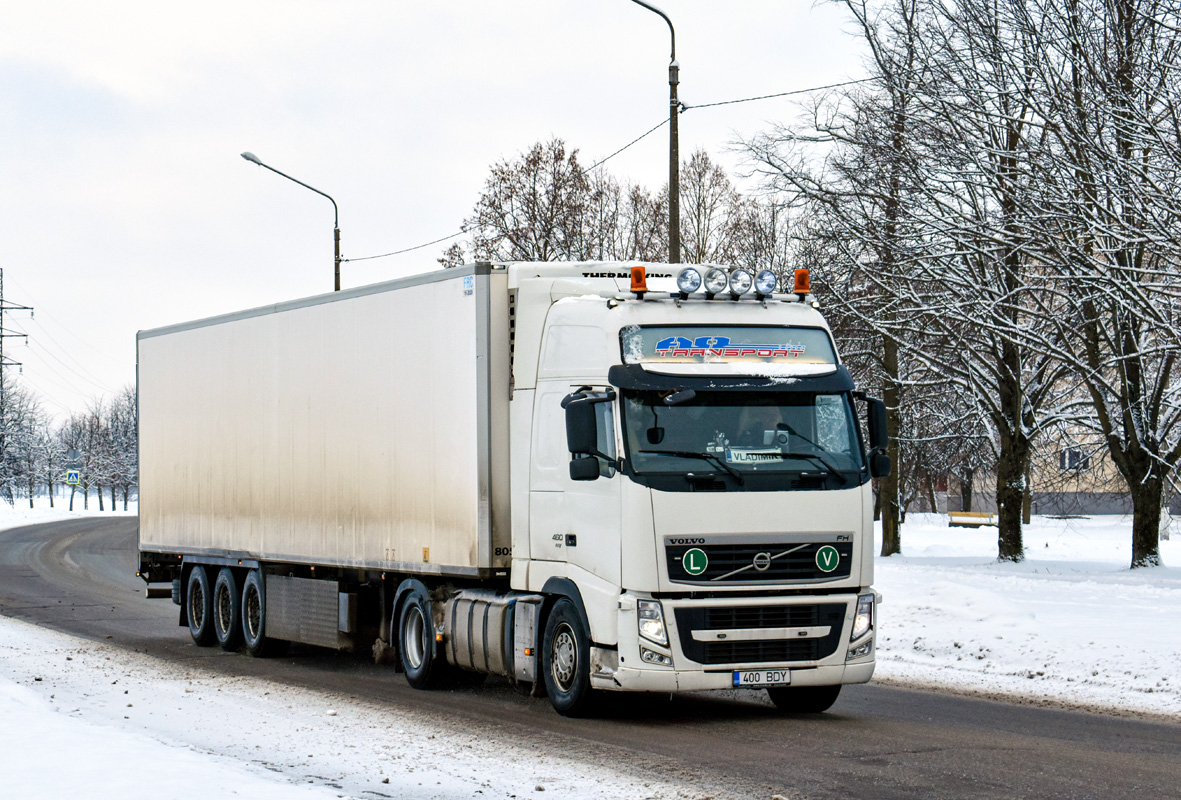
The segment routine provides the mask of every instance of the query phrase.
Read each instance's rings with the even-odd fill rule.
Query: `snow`
[[[1048,704],[1181,717],[1181,678],[1175,667],[1181,660],[1181,631],[1175,623],[1181,603],[1181,569],[1167,566],[1131,570],[1131,519],[1119,516],[1064,519],[1037,517],[1024,530],[1026,560],[1018,564],[997,562],[997,527],[950,528],[944,515],[910,514],[902,531],[902,554],[875,561],[875,588],[883,595],[875,680],[922,685]],[[1161,541],[1163,563],[1181,564],[1181,539]]]
[[[561,746],[539,751],[534,742],[507,734],[494,738],[463,723],[353,697],[209,671],[196,664],[166,661],[0,617],[0,764],[7,797],[50,798],[70,793],[100,800],[128,797],[142,790],[144,775],[169,776],[168,781],[151,780],[151,795],[165,798],[220,796],[281,797],[506,798],[544,795],[578,800],[601,797],[702,798],[701,789],[559,755]],[[924,686],[1053,705],[1084,707],[1117,713],[1181,718],[1181,635],[1173,620],[1181,602],[1181,568],[1130,569],[1130,518],[1035,519],[1025,530],[1026,560],[1018,564],[996,562],[996,528],[949,528],[943,515],[911,514],[902,530],[903,555],[877,559],[875,585],[885,598],[880,608],[877,682]],[[0,507],[0,529],[82,514]],[[1161,543],[1164,563],[1181,563],[1181,536]]]
[[[0,766],[5,795],[25,799],[62,797],[67,792],[94,800],[119,800],[141,794],[147,779],[154,799],[238,796],[257,798],[389,797],[422,800],[433,798],[506,798],[544,795],[575,800],[609,797],[704,799],[701,791],[653,776],[643,778],[538,750],[534,741],[491,737],[469,726],[380,703],[246,677],[227,677],[190,664],[172,663],[0,617]]]

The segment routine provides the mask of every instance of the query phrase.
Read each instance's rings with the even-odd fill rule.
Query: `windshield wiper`
[[[695,451],[665,450],[641,450],[637,453],[644,454],[655,454],[697,459],[704,460],[714,463],[734,478],[739,485],[744,485],[744,480],[740,473],[727,465],[714,454]]]
[[[821,455],[814,453],[806,453],[789,452],[778,454],[783,458],[796,458],[813,460],[821,465],[832,475],[838,479],[842,485],[848,484],[848,480],[842,473],[842,472]]]

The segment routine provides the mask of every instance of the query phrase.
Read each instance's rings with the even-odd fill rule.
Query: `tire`
[[[238,650],[242,642],[242,610],[241,595],[237,578],[229,567],[223,567],[218,574],[213,590],[212,616],[216,639],[222,649],[228,651]]]
[[[554,709],[563,716],[586,716],[595,704],[597,693],[591,689],[589,678],[590,645],[589,636],[575,606],[569,599],[561,598],[554,604],[546,623],[542,646],[542,669],[545,686]]]
[[[286,649],[288,643],[266,636],[266,612],[264,583],[261,571],[255,568],[249,572],[243,585],[241,596],[241,626],[244,642],[248,651],[252,656],[261,658],[282,654]]]
[[[189,574],[186,590],[186,612],[190,633],[195,644],[204,647],[212,646],[216,642],[213,624],[213,594],[205,566],[193,566]]]
[[[422,588],[416,587],[408,592],[402,602],[397,623],[397,644],[402,667],[408,683],[412,688],[423,690],[439,688],[446,682],[449,671],[441,653],[435,647],[434,627],[430,600]]]
[[[818,714],[828,710],[835,702],[841,690],[841,685],[829,686],[775,687],[766,689],[770,699],[781,712],[801,714]]]

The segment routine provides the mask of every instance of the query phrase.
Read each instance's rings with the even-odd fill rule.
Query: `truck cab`
[[[729,688],[766,688],[777,702],[803,710],[832,702],[841,684],[868,682],[874,669],[872,478],[886,469],[880,402],[868,401],[870,442],[858,425],[859,395],[839,358],[828,326],[806,292],[739,292],[732,272],[712,267],[715,292],[700,291],[705,267],[574,265],[507,265],[517,344],[512,360],[511,428],[531,433],[511,440],[512,589],[549,596],[566,591],[586,630],[571,625],[566,640],[542,642],[542,666],[548,690],[577,708],[583,692],[598,690],[678,691]]]

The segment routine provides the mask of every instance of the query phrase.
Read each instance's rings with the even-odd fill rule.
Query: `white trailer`
[[[806,290],[778,293],[766,273],[612,263],[476,264],[139,333],[140,574],[148,583],[169,582],[195,642],[264,655],[291,641],[350,650],[372,646],[379,660],[393,660],[417,689],[435,686],[459,669],[502,675],[547,694],[562,714],[592,712],[598,691],[676,691],[735,687],[764,688],[786,710],[821,711],[833,703],[842,684],[869,681],[875,661],[871,476],[888,471],[880,401],[868,400],[870,441],[865,442],[854,413],[855,389]]]

